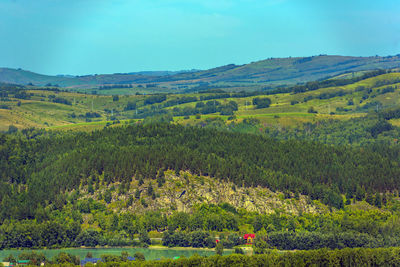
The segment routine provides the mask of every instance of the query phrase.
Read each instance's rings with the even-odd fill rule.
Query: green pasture
[[[247,97],[214,99],[222,105],[226,105],[230,101],[235,101],[238,105],[238,111],[235,111],[234,116],[222,116],[218,113],[213,114],[201,115],[201,119],[220,117],[224,121],[232,120],[240,121],[246,118],[258,118],[262,123],[289,126],[298,126],[305,122],[313,122],[330,118],[344,120],[359,116],[364,116],[371,107],[378,109],[397,107],[400,103],[400,73],[389,73],[360,81],[349,85],[332,87],[299,93],[285,93]],[[14,125],[19,128],[36,127],[49,127],[53,129],[95,129],[106,125],[114,120],[125,120],[133,118],[137,110],[125,110],[128,103],[135,103],[139,111],[143,109],[158,111],[162,109],[172,113],[174,108],[195,107],[201,96],[206,97],[214,93],[167,94],[166,102],[172,100],[186,96],[194,96],[198,98],[197,102],[184,103],[168,107],[163,106],[165,102],[145,105],[144,101],[149,95],[124,94],[129,90],[134,90],[138,88],[119,88],[114,89],[107,89],[110,95],[101,95],[85,94],[77,92],[58,92],[43,90],[28,90],[27,92],[32,95],[30,99],[9,99],[9,101],[2,100],[0,103],[10,109],[0,109],[0,130],[7,130],[9,125]],[[256,109],[252,102],[255,97],[267,97],[271,99],[271,104],[268,108]],[[189,118],[182,116],[174,116],[175,123],[194,124],[200,120],[192,114]],[[67,99],[72,105],[62,104],[51,102],[54,97]],[[344,95],[320,99],[322,94],[331,94],[344,91]],[[85,114],[97,112],[101,117],[87,119]],[[388,86],[395,88],[394,92],[386,91]],[[309,113],[311,106],[316,113]],[[122,94],[117,98],[112,95]],[[215,101],[211,100],[204,100],[201,102]]]

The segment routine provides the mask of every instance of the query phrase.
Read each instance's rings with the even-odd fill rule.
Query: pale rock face
[[[221,180],[209,177],[193,175],[188,172],[181,171],[180,175],[176,176],[174,171],[165,171],[165,183],[160,187],[158,187],[156,181],[150,179],[145,181],[144,184],[138,187],[137,181],[133,179],[129,190],[126,194],[118,195],[117,192],[113,192],[113,200],[110,207],[117,211],[129,210],[140,213],[149,210],[160,210],[168,214],[175,211],[191,212],[194,206],[200,205],[204,203],[211,204],[229,203],[238,209],[243,209],[251,212],[266,213],[272,213],[278,210],[288,213],[296,214],[303,213],[320,213],[327,210],[327,207],[309,200],[307,196],[300,195],[298,199],[292,197],[285,200],[282,193],[273,192],[267,188],[257,187],[240,187],[230,182],[222,182]],[[137,189],[142,190],[141,196],[141,200],[135,199],[133,205],[127,208],[125,204],[130,195],[134,195]],[[157,197],[153,200],[146,192],[150,182]],[[140,203],[143,198],[148,205],[145,207]]]

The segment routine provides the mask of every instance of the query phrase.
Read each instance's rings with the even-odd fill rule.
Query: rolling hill
[[[115,96],[86,94],[42,88],[34,89],[27,87],[16,88],[12,87],[3,87],[0,102],[0,131],[7,131],[11,125],[15,126],[20,129],[32,127],[51,127],[62,130],[72,129],[76,130],[93,129],[98,129],[114,122],[158,118],[160,116],[171,116],[176,123],[193,125],[198,124],[226,125],[235,124],[238,131],[242,122],[251,119],[257,119],[261,125],[251,130],[259,132],[259,128],[265,129],[276,129],[278,136],[287,136],[283,131],[292,128],[302,127],[302,123],[314,123],[329,120],[347,121],[352,118],[363,117],[369,112],[373,111],[399,107],[400,103],[398,96],[400,92],[400,73],[392,72],[371,77],[331,81],[339,84],[313,89],[315,82],[309,83],[309,88],[305,86],[286,88],[281,88],[276,91],[249,93],[230,93],[215,91],[197,93],[177,94],[145,95],[139,94],[135,95]],[[256,98],[268,98],[271,102],[269,106],[257,108],[254,102]],[[389,122],[395,126],[399,126],[399,122],[395,119]],[[206,122],[214,118],[222,121]],[[304,138],[311,137],[305,133]]]
[[[284,58],[272,58],[242,65],[228,65],[201,71],[191,71],[173,72],[163,71],[128,73],[124,73],[78,76],[51,76],[39,74],[20,69],[0,68],[0,82],[4,82],[25,85],[30,83],[40,86],[44,86],[49,84],[72,88],[95,88],[105,85],[130,85],[137,86],[150,84],[162,91],[169,92],[196,91],[205,89],[209,86],[225,88],[231,88],[232,91],[245,90],[253,91],[262,89],[266,87],[272,87],[302,83],[336,76],[345,73],[359,72],[366,70],[400,68],[400,56],[374,57],[356,57],[342,56],[320,55],[320,56]]]
[[[149,235],[165,246],[209,246],[193,242],[199,234],[213,245],[217,235],[226,248],[241,244],[233,240],[248,232],[268,236],[267,246],[283,250],[354,247],[387,247],[400,246],[399,198],[400,170],[399,158],[400,114],[400,72],[372,71],[356,77],[348,76],[269,91],[249,92],[226,92],[219,90],[187,94],[115,95],[84,94],[52,88],[0,84],[0,132],[0,153],[0,249],[18,248],[94,246],[129,246],[148,245],[154,241],[144,237]]]

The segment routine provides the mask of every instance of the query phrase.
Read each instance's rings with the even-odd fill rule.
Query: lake
[[[21,253],[25,251],[29,252],[34,251],[38,253],[43,253],[46,257],[46,258],[50,259],[61,252],[64,252],[79,256],[81,260],[84,259],[89,251],[94,258],[100,257],[104,254],[121,255],[121,252],[125,251],[129,253],[130,256],[133,256],[136,252],[140,252],[144,254],[146,260],[151,260],[163,258],[168,258],[172,259],[176,256],[180,256],[189,257],[197,253],[201,256],[208,256],[215,255],[215,250],[198,249],[194,249],[190,248],[186,249],[180,248],[64,248],[62,249],[52,249],[18,250],[14,249],[10,250],[0,250],[0,262],[6,257],[11,254],[17,256]],[[231,254],[233,250],[224,250],[224,255]]]

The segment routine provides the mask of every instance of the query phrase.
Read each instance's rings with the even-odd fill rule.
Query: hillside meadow
[[[296,93],[272,93],[268,91],[257,93],[244,93],[242,98],[239,93],[222,93],[218,91],[206,93],[147,95],[118,95],[119,91],[115,88],[115,95],[96,95],[75,93],[56,89],[42,90],[24,90],[29,97],[21,96],[10,93],[8,97],[2,97],[0,103],[0,130],[6,131],[11,124],[19,128],[39,127],[59,129],[59,125],[63,129],[77,127],[81,129],[81,125],[97,128],[101,121],[106,124],[112,121],[137,120],[158,115],[170,114],[176,122],[184,124],[194,124],[199,120],[211,117],[218,117],[227,122],[239,122],[247,118],[254,118],[267,125],[283,127],[298,127],[307,122],[315,122],[329,119],[344,120],[364,116],[370,111],[391,108],[398,106],[400,100],[399,96],[400,73],[387,73],[342,86],[330,87]],[[258,107],[252,103],[256,97],[271,99],[268,107]],[[230,102],[235,102],[235,108],[228,108],[220,112]],[[210,107],[208,110],[197,108],[208,103]]]

